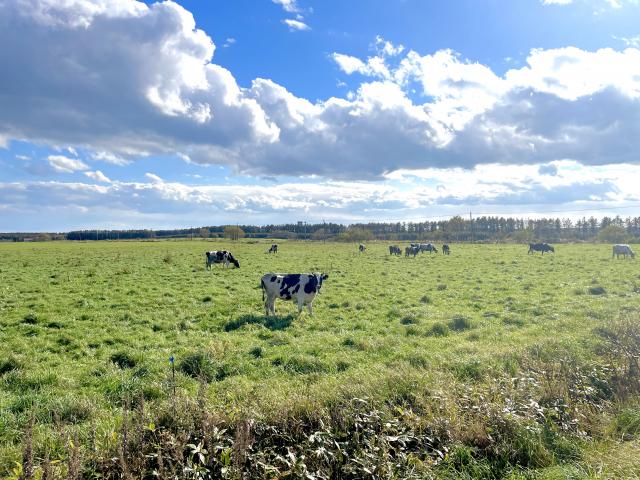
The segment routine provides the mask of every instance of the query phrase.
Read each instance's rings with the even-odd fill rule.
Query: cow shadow
[[[261,315],[249,314],[247,315],[243,315],[231,321],[224,325],[224,330],[228,332],[236,330],[246,325],[254,324],[261,325],[273,331],[287,329],[296,317],[295,315],[277,316],[267,316]]]

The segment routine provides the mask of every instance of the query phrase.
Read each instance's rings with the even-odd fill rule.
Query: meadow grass
[[[52,433],[61,429],[86,437],[92,432],[112,432],[120,428],[122,411],[144,401],[147,409],[162,408],[179,398],[198,399],[200,407],[230,420],[250,418],[266,422],[298,414],[312,415],[357,397],[381,405],[402,401],[423,402],[421,423],[433,422],[447,405],[469,394],[479,404],[507,405],[508,394],[496,387],[540,361],[564,371],[565,364],[604,365],[603,335],[597,334],[623,314],[637,319],[640,308],[640,269],[637,262],[611,259],[608,245],[558,245],[555,255],[528,255],[526,245],[452,245],[451,256],[424,253],[415,258],[388,256],[388,243],[370,242],[362,255],[354,244],[281,241],[279,254],[267,254],[271,241],[73,242],[0,244],[0,477],[22,460],[24,432],[33,418],[35,444],[45,444]],[[311,318],[306,311],[299,318],[294,303],[276,301],[277,317],[265,317],[259,281],[264,272],[317,272],[329,273]],[[453,450],[437,466],[437,476],[462,475],[478,478],[496,466],[476,461],[478,439],[489,434],[474,415],[457,406],[446,414],[466,431],[448,429]],[[567,445],[565,458],[560,443],[541,431],[535,438],[546,438],[547,445],[536,458],[536,444],[529,434],[518,433],[527,479],[527,467],[548,478],[576,471],[574,478],[591,478],[593,467]],[[640,433],[638,405],[628,400],[621,412],[594,411],[585,442],[602,442],[604,463],[614,455],[605,447],[612,441],[626,442],[627,450]],[[240,268],[205,270],[205,250],[230,249],[240,262]],[[539,377],[548,379],[549,398],[562,397],[554,371],[545,370]],[[52,456],[63,447],[49,444]],[[168,358],[175,357],[175,373]]]

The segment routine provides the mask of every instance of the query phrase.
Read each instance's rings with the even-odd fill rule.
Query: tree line
[[[414,222],[375,222],[346,225],[337,223],[312,223],[300,222],[288,224],[257,225],[227,225],[190,228],[157,230],[145,229],[115,230],[79,230],[62,233],[0,233],[0,241],[101,240],[145,240],[179,238],[228,238],[234,240],[241,238],[302,239],[322,241],[337,241],[358,242],[376,239],[392,241],[417,241],[421,240],[459,242],[516,242],[520,243],[532,241],[560,242],[567,241],[598,241],[619,243],[640,241],[640,217],[622,217],[583,218],[575,221],[567,218],[544,218],[532,219],[492,216],[484,216],[471,219],[455,216],[445,220]]]

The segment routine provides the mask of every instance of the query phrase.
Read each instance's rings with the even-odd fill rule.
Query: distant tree
[[[349,228],[338,235],[338,240],[348,242],[361,242],[373,239],[373,233],[369,230],[362,228],[354,227],[356,228]]]
[[[320,241],[326,241],[327,237],[329,236],[327,231],[323,228],[320,228],[313,233],[311,237],[313,240]]]
[[[199,229],[199,236],[202,238],[209,238],[210,236],[210,231],[208,228],[204,227],[203,227]]]
[[[240,227],[236,226],[226,226],[224,229],[224,237],[235,241],[236,240],[245,236],[245,233]]]
[[[627,241],[629,236],[623,227],[618,226],[610,224],[598,231],[597,239],[601,242],[614,243],[623,243]]]

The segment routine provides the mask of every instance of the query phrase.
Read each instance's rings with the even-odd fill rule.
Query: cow
[[[359,244],[359,247],[358,248],[360,253],[364,253],[366,249],[366,246],[363,244]]]
[[[437,248],[432,243],[429,243],[425,244],[419,244],[418,247],[420,252],[424,252],[427,251],[430,253],[438,253]]]
[[[546,252],[550,252],[555,253],[554,247],[550,245],[547,243],[529,243],[529,249],[528,254],[531,254],[536,252],[537,251],[541,252],[542,256]]]
[[[270,248],[267,253],[277,253],[278,251],[278,245],[276,244],[272,244]]]
[[[635,253],[628,244],[617,244],[612,247],[613,252],[612,257],[619,258],[620,254],[626,259],[628,255],[632,258],[635,258]]]
[[[240,268],[240,265],[237,259],[234,258],[230,251],[223,250],[221,251],[209,251],[205,252],[206,258],[206,269],[211,269],[211,264],[222,263],[225,267],[229,267],[230,262],[234,264],[236,268]]]
[[[445,255],[450,255],[450,248],[448,244],[443,244],[442,247],[442,253]]]
[[[261,279],[261,287],[263,294],[263,302],[266,296],[265,307],[266,315],[275,315],[275,300],[278,298],[285,300],[291,300],[297,303],[298,307],[298,314],[300,315],[306,303],[310,315],[313,315],[313,311],[312,304],[315,297],[320,291],[324,280],[328,278],[327,274],[316,273],[298,274],[266,273]]]
[[[389,254],[392,255],[401,255],[402,253],[402,252],[399,246],[395,245],[391,245],[390,247],[389,245]]]
[[[415,259],[415,257],[419,252],[419,247],[412,244],[413,245],[405,247],[405,257],[409,257],[412,254]]]

